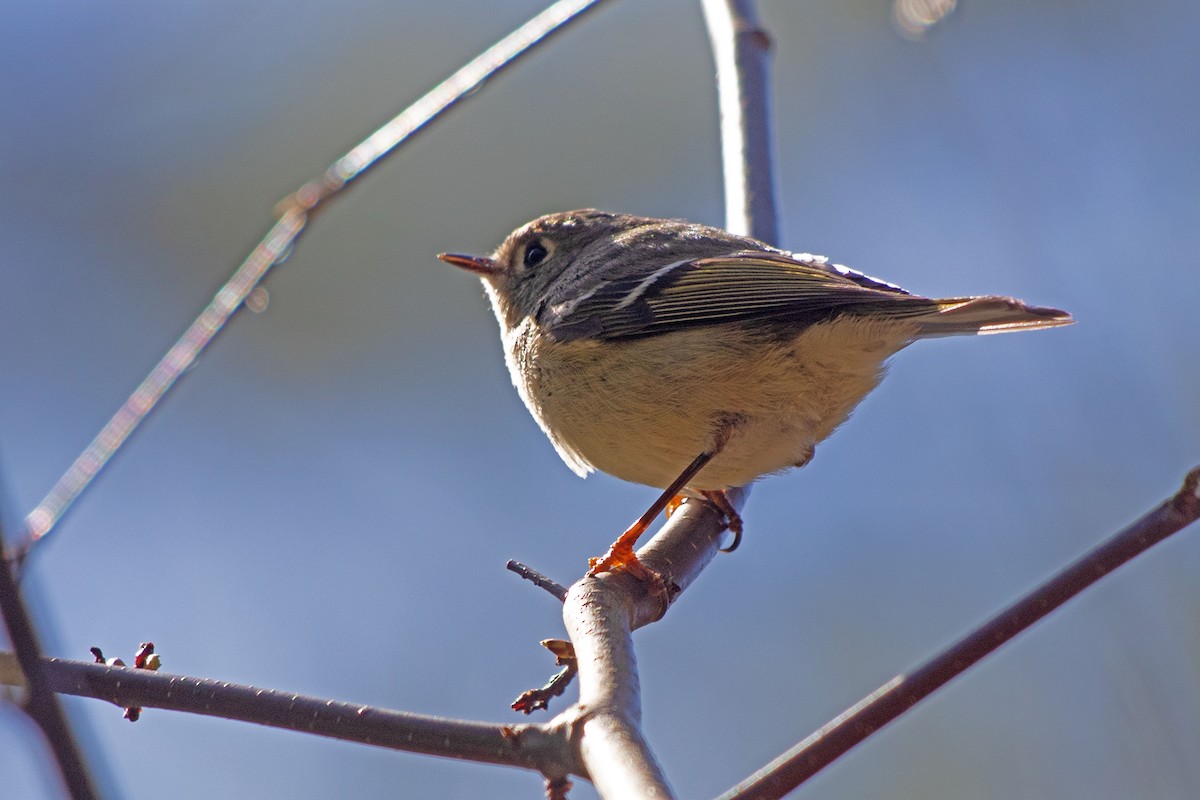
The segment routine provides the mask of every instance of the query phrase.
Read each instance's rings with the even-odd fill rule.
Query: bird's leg
[[[621,568],[642,580],[653,581],[662,579],[657,574],[643,565],[637,559],[633,548],[637,541],[664,509],[668,507],[687,484],[719,451],[719,447],[698,455],[654,502],[610,547],[603,557],[589,559],[589,576]]]

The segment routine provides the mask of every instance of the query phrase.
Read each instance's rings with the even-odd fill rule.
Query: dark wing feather
[[[583,338],[618,339],[656,335],[680,329],[736,321],[775,321],[796,330],[843,313],[859,313],[896,319],[920,316],[936,311],[938,303],[845,268],[827,265],[822,259],[801,260],[770,252],[745,251],[717,257],[682,261],[604,283],[579,300],[545,308],[538,320],[559,341]]]

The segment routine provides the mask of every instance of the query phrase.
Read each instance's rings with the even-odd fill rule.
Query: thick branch
[[[606,798],[653,797],[669,798],[673,795],[640,730],[641,709],[639,679],[630,635],[632,630],[660,619],[671,600],[691,584],[719,550],[724,526],[722,515],[706,503],[686,502],[638,554],[639,561],[661,574],[669,596],[653,592],[651,586],[619,571],[581,580],[569,589],[564,607],[564,620],[578,660],[580,696],[578,706],[564,715],[577,717],[575,729],[581,758],[599,793]],[[731,501],[739,508],[745,494],[731,491]]]
[[[1188,474],[1180,490],[1171,498],[1068,567],[918,669],[905,675],[897,676],[742,783],[721,796],[721,800],[765,800],[783,797],[825,766],[1103,576],[1200,518],[1200,466]]]
[[[671,797],[672,793],[640,730],[640,689],[630,632],[634,598],[639,589],[634,579],[626,574],[606,574],[579,582],[569,590],[564,612],[564,619],[579,663],[587,666],[579,672],[579,752],[598,791],[604,798]]]

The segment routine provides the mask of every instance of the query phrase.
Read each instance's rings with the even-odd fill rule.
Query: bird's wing
[[[736,321],[772,321],[796,330],[848,311],[895,319],[915,317],[937,311],[938,302],[906,292],[898,287],[836,265],[829,265],[822,257],[805,255],[793,257],[767,252],[745,251],[709,258],[682,260],[600,284],[576,298],[543,307],[537,319],[557,340],[592,339],[621,339],[651,336],[687,328]]]

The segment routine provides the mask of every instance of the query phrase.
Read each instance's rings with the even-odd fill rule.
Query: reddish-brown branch
[[[1200,518],[1200,466],[1189,472],[1180,490],[1170,499],[1106,541],[918,669],[896,677],[721,797],[721,800],[762,800],[781,798],[824,767],[1027,628],[1102,577]]]

